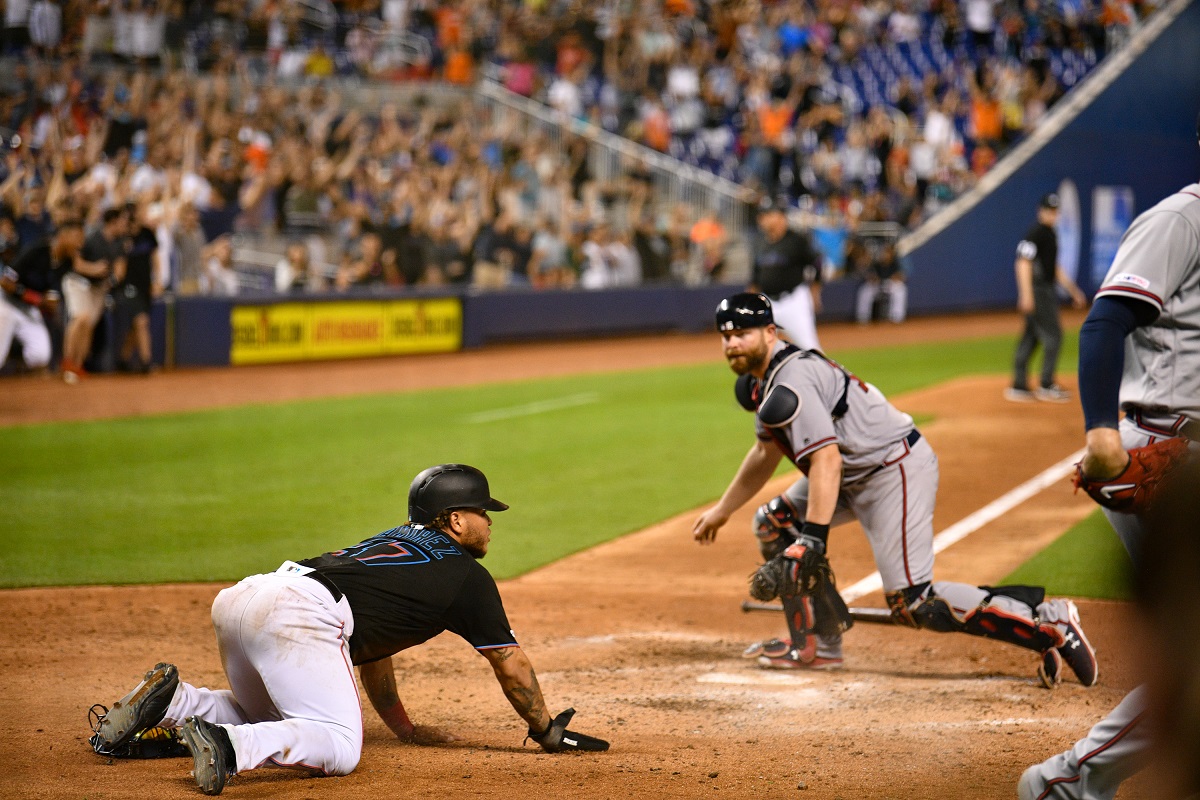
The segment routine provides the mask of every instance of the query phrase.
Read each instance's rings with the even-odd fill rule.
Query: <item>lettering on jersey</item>
[[[461,556],[463,552],[450,537],[441,531],[415,526],[401,526],[377,535],[352,547],[333,552],[332,555],[351,558],[369,566],[402,565],[417,565],[440,559],[446,556]]]
[[[1149,290],[1151,284],[1149,280],[1141,276],[1127,273],[1121,273],[1114,276],[1109,284],[1129,284],[1144,290]]]

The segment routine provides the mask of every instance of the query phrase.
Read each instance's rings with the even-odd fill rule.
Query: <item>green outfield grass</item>
[[[720,360],[714,336],[714,362],[705,365],[541,380],[447,390],[289,403],[98,422],[0,428],[0,531],[0,586],[229,580],[352,543],[405,520],[407,487],[414,473],[433,463],[463,461],[485,469],[497,496],[513,507],[497,517],[489,567],[498,578],[509,577],[711,501],[720,494],[752,440],[751,419],[733,403],[732,375]],[[831,354],[891,396],[969,373],[1004,372],[1012,356],[1013,336],[952,343],[862,349]],[[1074,365],[1075,337],[1068,336],[1061,363],[1067,371]]]
[[[1004,583],[1026,584],[1046,586],[1050,594],[1110,599],[1131,599],[1130,580],[1131,563],[1125,550],[1101,511],[1097,509],[1005,579]]]

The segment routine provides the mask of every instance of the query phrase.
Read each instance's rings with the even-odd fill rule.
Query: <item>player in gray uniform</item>
[[[1137,217],[1126,232],[1080,334],[1079,381],[1086,431],[1086,450],[1081,466],[1085,476],[1100,479],[1121,474],[1129,458],[1127,450],[1172,437],[1189,438],[1191,453],[1200,452],[1200,318],[1200,184],[1190,184]],[[1141,718],[1146,705],[1144,687],[1138,687],[1072,748],[1026,770],[1018,785],[1021,799],[1070,798],[1074,800],[1107,800],[1114,796],[1120,783],[1141,767],[1150,738]],[[1137,564],[1143,521],[1137,516],[1104,509],[1106,517]],[[1118,407],[1126,413],[1118,424]]]
[[[908,415],[894,408],[879,390],[817,351],[798,348],[778,340],[770,301],[762,294],[740,293],[721,302],[715,315],[729,365],[739,376],[739,400],[755,411],[757,438],[719,502],[696,519],[692,534],[701,544],[711,542],[733,512],[746,503],[770,478],[785,455],[805,475],[757,511],[754,524],[762,556],[770,561],[795,541],[823,556],[830,526],[858,519],[870,543],[889,606],[898,623],[940,632],[963,632],[1008,642],[1042,654],[1039,672],[1048,687],[1057,682],[1065,659],[1085,687],[1095,683],[1097,668],[1094,652],[1084,635],[1074,603],[1064,599],[1046,599],[1043,588],[1027,586],[983,587],[933,580],[933,516],[939,476],[937,458]],[[790,638],[755,644],[745,652],[763,667],[785,669],[837,668],[843,665],[842,634],[828,619],[832,606],[825,597],[783,597]]]

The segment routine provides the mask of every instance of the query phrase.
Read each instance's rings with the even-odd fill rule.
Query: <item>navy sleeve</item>
[[[476,563],[472,565],[456,599],[447,610],[443,621],[447,629],[459,635],[477,650],[484,650],[515,646],[519,646],[511,629],[495,582],[486,569]]]
[[[1087,430],[1099,427],[1116,428],[1118,423],[1120,386],[1124,370],[1125,349],[1124,340],[1135,329],[1153,322],[1158,315],[1157,309],[1148,303],[1128,297],[1102,296],[1096,300],[1080,331],[1078,372],[1080,396]]]

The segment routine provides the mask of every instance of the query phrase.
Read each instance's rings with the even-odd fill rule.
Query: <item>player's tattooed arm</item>
[[[359,666],[359,674],[365,693],[380,717],[401,741],[428,744],[455,741],[460,737],[436,727],[424,725],[414,725],[410,720],[398,694],[392,661],[390,657]]]
[[[412,738],[414,727],[409,719],[398,694],[392,661],[390,657],[359,666],[360,678],[364,689],[372,705],[383,720],[399,739],[408,741]]]
[[[545,730],[550,725],[550,717],[533,667],[528,658],[519,647],[505,647],[482,651],[490,663],[505,695],[514,709],[528,724],[531,729],[537,731]]]

